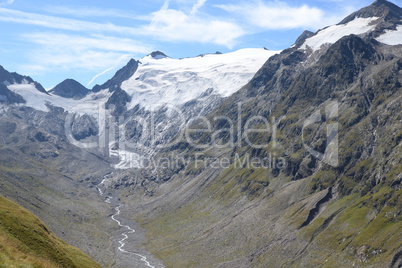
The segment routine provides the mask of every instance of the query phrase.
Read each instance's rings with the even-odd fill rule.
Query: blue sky
[[[205,53],[212,53],[216,51],[227,52],[250,47],[264,47],[274,50],[279,50],[291,46],[304,29],[315,31],[325,26],[338,23],[343,17],[360,8],[371,4],[375,0],[312,0],[308,1],[266,0],[169,0],[126,1],[62,0],[51,1],[37,0],[0,0],[0,64],[7,70],[30,76],[49,89],[67,78],[73,78],[89,88],[108,79],[131,58],[139,59],[157,49],[174,58],[190,57]],[[396,4],[402,6],[402,0],[392,0]]]

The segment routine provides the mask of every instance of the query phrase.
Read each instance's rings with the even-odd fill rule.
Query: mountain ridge
[[[30,83],[34,84],[37,90],[43,93],[44,93],[48,94],[41,84],[33,80],[31,77],[27,76],[21,75],[15,72],[11,72],[11,73],[4,69],[4,67],[0,65],[0,81],[1,83],[16,84],[26,83]]]

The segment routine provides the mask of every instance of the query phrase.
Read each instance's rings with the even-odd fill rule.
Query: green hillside
[[[47,226],[34,215],[25,209],[6,198],[0,196],[0,267],[87,267],[94,268],[100,266],[83,252],[60,239],[50,232]]]

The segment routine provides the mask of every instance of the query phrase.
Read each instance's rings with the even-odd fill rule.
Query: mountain
[[[0,67],[0,82],[6,85],[7,86],[15,84],[33,84],[36,89],[37,90],[43,93],[46,93],[46,91],[41,84],[33,80],[31,77],[27,76],[23,76],[18,74],[14,72],[11,73],[6,70],[1,66]]]
[[[60,96],[65,98],[80,99],[84,98],[90,91],[88,89],[78,82],[72,79],[67,79],[57,85],[52,89],[49,92],[49,93]]]
[[[10,73],[1,66],[0,67],[0,103],[14,104],[15,103],[25,103],[24,98],[20,95],[12,90],[9,89],[10,86],[23,84],[28,85],[32,85],[33,89],[31,90],[36,90],[43,93],[47,94],[45,89],[37,82],[28,76],[23,76],[18,74],[14,72]]]
[[[305,33],[294,46],[269,58],[249,83],[226,99],[202,119],[188,126],[189,136],[179,139],[172,147],[160,149],[153,157],[153,164],[127,181],[121,180],[130,173],[123,173],[115,178],[115,187],[120,187],[128,206],[124,212],[142,223],[148,234],[147,248],[169,267],[400,267],[402,263],[402,239],[394,235],[402,228],[401,155],[402,137],[401,112],[402,102],[402,42],[400,9],[386,1],[377,1],[371,5],[353,14],[339,24],[327,27],[314,34]],[[129,188],[121,187],[130,182],[135,184]]]
[[[31,267],[32,264],[38,267],[86,267],[91,268],[100,266],[81,251],[63,241],[50,232],[48,227],[30,212],[14,203],[8,199],[0,196],[0,239],[1,243],[0,252],[0,264],[4,267],[24,266]]]
[[[33,91],[30,84],[21,84],[7,87],[12,91],[21,95],[27,101],[25,105],[42,111],[49,111],[49,106],[59,107],[72,114],[78,114],[74,118],[74,137],[79,140],[90,139],[96,139],[96,135],[104,135],[104,130],[94,125],[98,118],[98,112],[103,107],[114,116],[119,117],[118,125],[123,134],[119,136],[120,140],[110,144],[110,154],[122,158],[121,164],[116,165],[122,168],[132,167],[125,162],[126,156],[137,158],[144,154],[149,155],[154,151],[157,146],[162,146],[185,127],[186,122],[196,115],[203,116],[213,109],[234,92],[249,81],[255,73],[269,57],[279,52],[263,49],[245,49],[226,54],[211,54],[200,57],[180,59],[173,59],[158,51],[152,53],[138,61],[132,59],[109,80],[101,85],[97,85],[86,95],[87,89],[70,80],[66,80],[51,90],[52,96]],[[135,118],[142,118],[148,123],[156,127],[152,135],[145,133]],[[119,147],[117,142],[124,146]]]
[[[198,104],[197,97],[214,99],[218,100],[204,108],[199,102],[197,109],[213,109],[215,103],[219,103],[233,91],[237,90],[249,80],[255,72],[274,52],[258,49],[204,57],[212,59],[211,63],[201,57],[176,60],[169,58],[159,58],[160,54],[149,55],[139,61],[132,60],[107,82],[80,99],[38,91],[33,83],[27,83],[22,79],[2,84],[7,93],[18,94],[25,103],[16,105],[7,103],[6,109],[1,109],[0,124],[0,193],[4,195],[38,215],[49,227],[53,232],[66,241],[79,248],[95,259],[103,266],[108,267],[119,258],[116,252],[112,250],[110,232],[114,232],[118,226],[110,225],[110,218],[115,208],[105,201],[96,188],[108,174],[118,174],[120,168],[129,168],[133,166],[134,152],[122,150],[114,139],[107,139],[125,127],[131,130],[136,130],[135,119],[143,115],[146,121],[153,119],[152,108],[149,102],[142,105],[132,98],[134,95],[151,94],[149,90],[141,92],[141,88],[126,86],[132,80],[151,86],[157,83],[166,83],[166,87],[161,87],[161,94],[154,88],[154,99],[159,100],[158,120],[168,120],[164,106],[175,103],[164,100],[168,94],[167,87],[174,89],[174,84],[178,78],[184,83],[171,96],[179,101],[183,90],[189,91],[185,106],[190,111],[193,104]],[[128,132],[127,140],[144,139],[141,132]],[[210,72],[214,72],[218,78],[229,78],[217,82],[215,86],[212,78],[206,77]],[[191,84],[197,80],[208,81],[207,85],[198,87],[201,83]],[[172,125],[177,131],[169,135],[175,135],[184,125]],[[185,64],[195,64],[190,67],[191,73],[186,73]],[[148,148],[139,148],[139,152],[150,152]],[[123,138],[116,135],[124,147],[128,142],[123,143]],[[120,117],[107,118],[113,112]],[[61,94],[70,89],[61,87]],[[234,86],[223,86],[228,81]],[[127,186],[133,185],[127,178]],[[135,80],[138,74],[142,79]]]

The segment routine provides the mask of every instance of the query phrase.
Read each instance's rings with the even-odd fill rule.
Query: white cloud
[[[227,5],[216,5],[216,7],[220,8],[232,14],[239,16],[249,24],[263,29],[274,30],[300,28],[306,28],[317,29],[336,22],[340,17],[329,16],[322,10],[318,8],[306,5],[296,6],[291,6],[284,2],[279,1],[271,2],[254,1],[252,2],[245,2],[237,4]]]
[[[213,43],[226,46],[231,48],[235,43],[237,38],[245,34],[244,30],[236,24],[228,21],[207,16],[199,16],[194,13],[206,2],[201,0],[194,5],[192,10],[189,15],[180,10],[169,9],[167,1],[159,11],[152,13],[153,17],[149,25],[148,25],[143,28],[147,34],[155,37],[161,40],[168,41],[183,41],[207,43]]]

